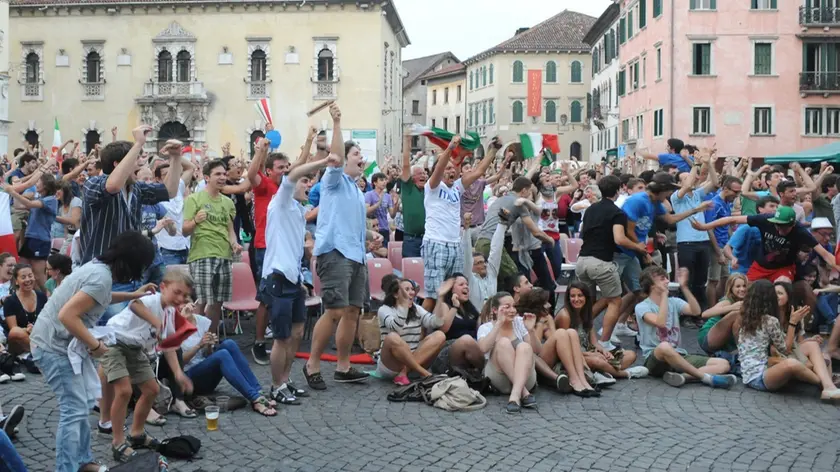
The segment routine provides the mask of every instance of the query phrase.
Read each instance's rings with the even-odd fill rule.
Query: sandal
[[[158,414],[156,418],[152,420],[147,417],[146,421],[145,419],[145,424],[152,426],[161,427],[166,424],[167,421],[166,418]],[[154,411],[153,409],[150,411]]]
[[[189,419],[196,418],[197,414],[195,410],[188,407],[184,410],[180,410],[176,407],[173,407],[170,411],[183,418],[187,418]],[[147,422],[149,424],[153,424]]]
[[[108,472],[108,467],[98,462],[89,462],[91,463],[84,464],[77,470],[80,472]]]
[[[266,417],[273,417],[277,415],[276,410],[269,406],[267,400],[263,395],[256,400],[251,403],[252,410]]]
[[[111,446],[113,456],[114,460],[120,463],[126,463],[133,459],[133,458],[137,456],[137,451],[132,448],[130,444],[127,441],[117,447]],[[127,452],[130,448],[131,452]]]
[[[139,449],[144,448],[149,449],[156,452],[160,445],[160,441],[145,432],[137,436],[131,436],[130,434],[126,434],[126,443],[134,449]]]

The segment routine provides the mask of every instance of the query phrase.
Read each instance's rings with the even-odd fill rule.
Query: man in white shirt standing
[[[311,238],[305,243],[306,235],[305,209],[303,205],[308,201],[308,192],[314,181],[313,175],[331,163],[336,166],[342,160],[332,153],[328,158],[295,167],[281,183],[277,192],[268,204],[265,233],[266,241],[266,250],[262,269],[261,298],[266,307],[274,339],[270,357],[272,380],[270,397],[279,404],[299,404],[297,396],[307,396],[305,391],[294,386],[289,380],[290,371],[303,331],[306,314],[306,293],[301,272],[301,262],[306,251],[309,260],[314,243]],[[267,148],[267,142],[259,142],[260,148]]]
[[[460,144],[462,137],[455,135],[446,150],[441,154],[425,187],[424,199],[425,215],[425,232],[421,252],[424,263],[424,277],[426,296],[422,306],[428,311],[434,310],[438,289],[445,280],[454,274],[462,272],[464,261],[460,246],[461,207],[461,193],[483,175],[494,160],[500,145],[496,137],[490,145],[486,157],[468,174],[459,179],[460,168],[450,161],[453,152]]]
[[[194,167],[188,159],[183,159],[181,179],[176,196],[168,201],[161,203],[166,210],[166,216],[174,221],[176,226],[176,235],[170,236],[167,231],[163,231],[157,235],[158,243],[165,266],[186,264],[189,251],[189,238],[182,235],[184,202],[186,189],[191,183],[194,173]],[[169,170],[170,164],[166,163],[156,167],[154,173],[156,182],[165,183]]]

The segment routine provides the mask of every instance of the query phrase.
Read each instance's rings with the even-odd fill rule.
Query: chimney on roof
[[[531,28],[527,27],[521,27],[516,30],[515,35],[516,36],[529,30]]]

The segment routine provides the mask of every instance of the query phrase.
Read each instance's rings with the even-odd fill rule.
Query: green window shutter
[[[639,7],[639,27],[640,29],[645,27],[646,25],[646,6],[647,0],[640,0]]]
[[[710,55],[711,51],[711,44],[701,45],[702,51],[702,63],[701,61],[702,73],[704,75],[711,75]]]
[[[586,114],[588,120],[592,115],[593,98],[591,93],[587,93],[586,110]]]
[[[717,9],[716,8],[716,0],[710,0],[710,8],[713,10]]]
[[[626,40],[626,21],[625,17],[620,19],[619,28],[619,40],[620,44],[623,44]]]
[[[655,18],[659,17],[662,13],[662,0],[653,0],[653,17]]]
[[[772,73],[772,45],[767,43],[757,43],[755,46],[755,66],[754,75],[768,75]]]
[[[633,37],[634,25],[633,14],[632,10],[628,13],[626,25],[627,29],[627,36],[628,40]]]
[[[696,0],[690,0],[690,10],[695,10],[696,8]]]
[[[771,9],[777,9],[777,0],[771,0]]]
[[[634,69],[634,78],[633,76],[634,84],[634,89],[637,89],[639,84],[639,73],[640,69],[639,67],[639,63],[637,63],[635,68]]]
[[[618,85],[618,95],[623,96],[625,95],[625,77],[626,71],[623,70],[619,72]]]
[[[758,0],[751,0],[751,9],[757,9],[758,7]]]

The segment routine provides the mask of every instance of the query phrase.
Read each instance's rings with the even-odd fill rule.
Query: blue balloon
[[[269,140],[271,144],[271,149],[276,149],[280,147],[282,140],[280,132],[276,130],[271,130],[266,133],[265,138]]]

